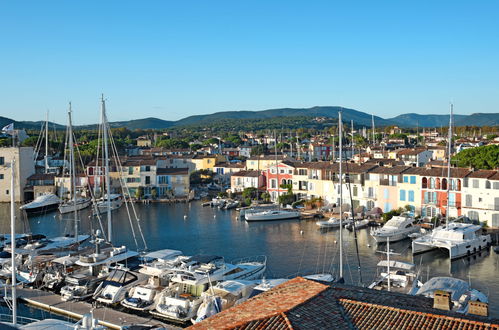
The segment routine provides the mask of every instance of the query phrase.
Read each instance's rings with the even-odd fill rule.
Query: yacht
[[[69,275],[65,277],[64,286],[60,290],[61,297],[63,301],[67,301],[82,300],[92,297],[94,293],[97,288],[105,279],[108,273],[104,270],[102,270],[97,274],[94,275],[88,268],[85,272],[79,272]]]
[[[301,215],[299,211],[290,209],[291,210],[283,209],[276,210],[268,210],[257,212],[251,213],[245,212],[245,218],[247,222],[254,221],[261,221],[278,220],[295,219],[300,218]]]
[[[263,274],[266,268],[266,257],[260,260],[254,259],[255,260],[244,259],[241,263],[233,264],[225,263],[221,257],[215,256],[193,256],[184,262],[184,266],[181,269],[175,270],[170,280],[170,286],[161,292],[155,310],[150,312],[154,315],[177,322],[185,323],[196,317],[198,308],[202,303],[204,299],[201,294],[220,281],[225,280],[252,280],[260,278]]]
[[[379,243],[385,243],[388,239],[392,242],[400,241],[409,237],[409,235],[420,232],[420,227],[414,225],[414,218],[406,213],[404,213],[399,216],[395,216],[388,220],[384,226],[380,228],[377,228],[371,231],[371,236]]]
[[[141,257],[144,262],[140,266],[139,272],[146,275],[153,276],[160,276],[181,266],[182,262],[190,258],[187,256],[183,256],[181,251],[168,249],[165,249],[157,251],[151,252]]]
[[[415,264],[407,262],[392,260],[381,260],[377,265],[377,275],[375,279],[367,288],[378,290],[385,290],[403,293],[409,293],[412,289],[418,285],[417,276],[415,269]],[[390,285],[388,285],[388,281],[390,281]]]
[[[144,283],[147,282],[147,276],[142,274],[130,271],[126,268],[119,267],[111,270],[109,274],[94,292],[93,299],[101,303],[109,305],[114,305],[120,303],[125,297],[130,288],[135,287]]]
[[[254,281],[228,280],[217,283],[217,284],[201,294],[203,301],[198,309],[196,317],[192,319],[192,323],[197,323],[207,318],[231,307],[241,303],[248,299],[253,291],[253,288],[258,284]]]
[[[35,255],[39,255],[59,252],[71,250],[77,248],[81,244],[89,239],[91,235],[78,235],[77,237],[71,236],[63,236],[51,238],[42,238],[30,241],[23,245],[18,248],[19,253]]]
[[[434,277],[422,285],[416,293],[418,295],[433,298],[435,291],[445,291],[451,293],[452,310],[457,312],[466,314],[468,312],[469,302],[472,301],[477,301],[487,303],[488,299],[487,295],[475,289],[472,289],[469,283],[460,279],[449,277]]]
[[[318,226],[321,228],[339,228],[340,226],[340,219],[333,217],[332,217],[327,220],[325,220],[317,221],[316,224]],[[350,219],[343,219],[342,224],[344,226],[348,225],[352,223],[352,220]]]
[[[46,212],[54,210],[58,207],[61,201],[57,195],[50,193],[46,193],[39,196],[29,203],[25,204],[20,207],[21,210],[25,211],[28,215],[33,214]]]
[[[76,204],[74,200],[70,200],[66,202],[61,204],[59,207],[59,213],[64,214],[72,212],[81,210],[87,208],[92,202],[90,198],[76,198]]]
[[[111,211],[115,210],[122,206],[123,202],[123,198],[121,194],[105,194],[103,198],[99,199],[96,204],[96,209],[97,209],[99,213],[103,213],[107,211],[107,205],[108,199],[109,197]],[[94,214],[98,213],[94,209]]]
[[[123,307],[134,310],[141,311],[149,311],[155,309],[156,307],[159,296],[159,294],[164,288],[163,286],[159,286],[155,282],[152,277],[150,277],[148,283],[141,285],[133,286],[125,296],[125,297],[120,303]]]
[[[452,222],[444,226],[438,227],[428,234],[412,241],[412,253],[415,254],[422,253],[436,249],[445,249],[449,251],[449,256],[451,260],[465,256],[468,256],[485,248],[492,243],[490,235],[482,235],[482,227],[474,224]]]
[[[357,220],[353,222],[353,221],[345,226],[346,228],[347,229],[351,231],[361,229],[366,227],[369,225],[370,221],[369,219],[363,219],[361,220]]]

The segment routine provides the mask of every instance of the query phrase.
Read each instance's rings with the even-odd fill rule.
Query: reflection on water
[[[225,257],[227,261],[246,256],[264,255],[268,257],[268,277],[285,277],[300,273],[315,273],[330,271],[337,276],[339,255],[338,246],[338,231],[320,231],[313,221],[286,220],[282,221],[247,223],[236,218],[236,211],[222,211],[215,208],[203,207],[199,202],[188,204],[178,204],[170,205],[162,204],[136,205],[149,250],[168,248],[178,249],[189,255],[198,254],[217,254]],[[433,276],[452,276],[468,281],[477,289],[489,294],[491,315],[499,318],[499,299],[496,294],[499,290],[499,284],[497,280],[498,255],[493,252],[485,251],[480,254],[467,259],[460,259],[451,263],[444,253],[436,251],[412,257],[409,240],[390,244],[390,249],[399,254],[393,258],[416,263],[423,279]],[[354,233],[344,230],[345,254],[344,263],[345,267],[344,276],[347,283],[359,284],[360,275],[365,285],[374,279],[376,272],[376,265],[385,255],[375,251],[387,249],[385,244],[378,246],[369,234],[369,229],[361,229],[357,234],[361,267],[361,275],[359,271],[355,247]],[[73,224],[70,215],[65,215],[66,221],[56,212],[32,218],[27,221],[33,233],[41,233],[50,237],[72,232]],[[113,212],[114,244],[125,244],[131,248],[136,248],[132,235],[126,209],[122,208]],[[80,216],[80,229],[86,233],[99,228],[98,221],[89,217],[89,213],[86,209]],[[1,204],[0,209],[0,232],[9,232],[9,204]],[[23,226],[18,223],[18,230]]]

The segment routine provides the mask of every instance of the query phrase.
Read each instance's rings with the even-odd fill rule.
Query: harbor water
[[[227,211],[209,207],[203,207],[199,201],[186,204],[134,204],[136,209],[148,250],[154,250],[167,248],[181,250],[185,255],[212,254],[223,256],[227,262],[240,258],[259,255],[267,256],[267,278],[283,277],[328,272],[338,275],[339,252],[339,230],[322,231],[317,227],[314,220],[291,220],[248,223],[236,217],[238,213],[234,210]],[[439,251],[435,251],[413,257],[410,248],[410,239],[390,244],[391,251],[399,253],[391,258],[415,263],[423,280],[435,276],[451,276],[471,282],[471,286],[489,295],[490,315],[499,319],[499,283],[498,279],[499,256],[490,249],[476,255],[451,262],[446,254]],[[376,274],[376,265],[384,256],[380,251],[386,251],[386,245],[378,245],[369,234],[370,228],[357,231],[358,254],[356,253],[355,234],[344,229],[344,277],[346,283],[365,286],[372,282]],[[61,216],[57,211],[26,219],[18,213],[17,232],[28,230],[51,237],[72,233],[74,223],[71,215]],[[126,208],[124,206],[112,213],[113,225],[113,244],[118,245],[126,245],[131,249],[143,248],[141,235],[136,225],[136,220],[132,220],[135,232],[134,238]],[[79,226],[82,233],[89,233],[99,228],[99,222],[91,216],[88,209],[80,212]],[[9,204],[0,204],[0,233],[10,233]],[[103,225],[107,230],[107,221],[104,216]]]

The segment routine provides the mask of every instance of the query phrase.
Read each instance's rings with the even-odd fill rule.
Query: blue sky
[[[385,118],[408,112],[427,113],[447,113],[449,101],[454,101],[456,113],[499,112],[499,2],[491,1],[169,1],[0,1],[0,115],[20,120],[43,120],[45,109],[50,109],[51,119],[63,124],[68,100],[73,102],[75,124],[97,123],[100,93],[106,94],[110,121],[149,117],[174,120],[190,115],[230,110],[256,110],[284,107],[308,107],[318,105],[340,105],[375,114]]]

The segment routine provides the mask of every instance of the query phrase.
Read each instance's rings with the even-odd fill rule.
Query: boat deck
[[[19,299],[33,306],[61,315],[68,316],[74,319],[79,320],[86,314],[93,310],[94,319],[95,317],[101,325],[114,329],[120,329],[125,326],[140,325],[163,327],[169,329],[179,329],[172,325],[166,324],[151,317],[143,317],[136,315],[123,312],[106,307],[94,308],[91,303],[82,301],[63,301],[60,296],[53,293],[35,289],[23,288],[17,288],[17,294]]]

